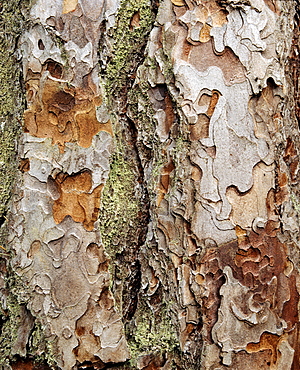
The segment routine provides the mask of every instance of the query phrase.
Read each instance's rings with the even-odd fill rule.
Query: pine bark
[[[2,26],[0,74],[4,82],[0,89],[1,139],[1,269],[0,283],[2,308],[0,347],[0,369],[101,369],[178,370],[272,369],[298,370],[300,365],[299,328],[299,224],[300,202],[299,171],[299,1],[257,0],[127,0],[36,0],[31,3],[5,0],[2,4],[0,22]]]

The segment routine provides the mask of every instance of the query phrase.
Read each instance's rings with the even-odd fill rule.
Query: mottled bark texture
[[[1,54],[0,73],[4,82],[0,88],[1,142],[1,254],[1,292],[2,312],[0,350],[0,369],[79,369],[200,370],[251,369],[296,370],[300,368],[299,307],[300,282],[299,239],[300,192],[299,181],[299,3],[295,0],[161,0],[36,0],[31,3],[4,0],[1,4]],[[23,90],[27,96],[22,120]],[[18,128],[22,122],[23,131],[17,141]],[[18,164],[14,162],[16,140]],[[22,83],[18,59],[22,67]]]

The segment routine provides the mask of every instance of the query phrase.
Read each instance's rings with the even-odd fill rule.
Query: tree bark
[[[37,0],[32,3],[4,0],[0,20],[2,26],[0,73],[4,82],[1,88],[1,176],[1,296],[2,308],[0,363],[3,369],[141,369],[145,370],[300,369],[299,329],[299,216],[300,210],[299,177],[299,1],[257,0],[139,0]]]

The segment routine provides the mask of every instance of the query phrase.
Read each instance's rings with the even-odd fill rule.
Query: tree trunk
[[[0,217],[1,227],[1,292],[2,312],[0,350],[0,369],[109,369],[170,370],[275,369],[296,370],[300,368],[299,323],[299,231],[300,193],[298,169],[299,127],[299,1],[259,0],[124,0],[39,0],[33,1],[3,0],[0,21],[2,27],[0,72],[1,160]]]

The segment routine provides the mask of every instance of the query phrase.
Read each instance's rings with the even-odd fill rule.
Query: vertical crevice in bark
[[[290,57],[290,61],[291,71],[294,89],[295,113],[298,123],[299,128],[300,126],[300,65],[299,61],[300,55],[300,30],[299,32],[300,26],[300,2],[297,0],[295,2],[294,32],[294,36],[292,41],[292,45]]]
[[[113,282],[112,290],[118,306],[122,313],[127,338],[131,351],[132,361],[123,368],[133,368],[140,349],[134,347],[144,345],[136,342],[138,327],[141,323],[145,328],[152,319],[152,313],[145,309],[144,297],[141,290],[143,269],[141,258],[141,250],[146,240],[149,221],[149,211],[150,203],[145,174],[145,157],[150,158],[152,154],[148,148],[140,148],[139,133],[135,120],[127,113],[129,104],[131,104],[131,92],[135,82],[137,69],[143,62],[146,42],[153,23],[157,6],[147,1],[136,2],[132,1],[127,2],[123,1],[120,6],[116,28],[112,36],[114,40],[112,58],[107,60],[107,65],[102,77],[105,82],[108,106],[114,115],[113,121],[115,153],[111,156],[111,167],[110,176],[103,192],[102,207],[100,214],[100,224],[102,239],[112,260],[111,267]],[[113,215],[108,212],[109,202],[112,209]],[[147,331],[142,334],[148,336]],[[144,337],[139,337],[142,342]]]
[[[285,169],[285,173],[288,180],[284,179],[284,174],[279,173],[278,180],[278,185],[281,190],[280,194],[285,194],[287,185],[283,185],[288,182],[289,188],[290,206],[281,207],[281,212],[283,228],[288,240],[290,262],[299,272],[300,266],[299,262],[300,254],[299,245],[300,241],[299,222],[300,209],[299,162],[299,156],[300,138],[299,134],[300,120],[300,97],[299,93],[300,83],[300,62],[300,35],[299,31],[300,19],[300,2],[295,0],[294,4],[293,35],[290,53],[286,67],[286,73],[289,79],[288,89],[290,93],[287,100],[284,110],[287,118],[286,120],[287,124],[284,128],[286,134],[284,146],[281,151],[281,155],[284,161],[279,168]],[[291,336],[291,342],[294,346],[295,352],[291,369],[295,370],[299,367],[300,359],[300,346],[295,344],[300,342],[300,328],[299,319]],[[293,227],[289,221],[293,216],[297,225]],[[298,291],[298,301],[299,299],[299,289]],[[300,317],[298,312],[297,317]]]

